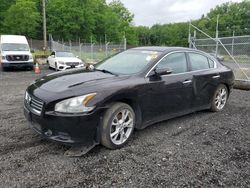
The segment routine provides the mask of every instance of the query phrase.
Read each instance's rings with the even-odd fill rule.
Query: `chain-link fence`
[[[103,44],[88,43],[74,42],[68,41],[70,42],[64,42],[54,41],[51,36],[50,43],[52,52],[53,51],[66,51],[71,52],[73,53],[84,61],[90,63],[94,63],[104,59],[117,53],[126,50],[127,46],[126,45],[126,38],[123,39],[120,44],[114,44],[110,42]]]
[[[206,52],[216,57],[225,65],[229,66],[234,72],[236,80],[240,80],[247,81],[249,84],[250,78],[250,35],[242,36],[237,36],[218,38],[213,38],[208,35],[202,31],[198,28],[192,25],[195,30],[194,35],[192,38],[190,35],[190,47],[198,49]],[[199,36],[202,36],[202,33],[204,38],[196,38],[196,34],[197,30],[199,32]]]

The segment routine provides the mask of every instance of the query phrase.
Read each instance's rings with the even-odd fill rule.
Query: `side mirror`
[[[155,72],[155,74],[160,76],[165,75],[171,74],[172,72],[173,71],[169,68],[159,68],[161,69],[156,68],[154,72]]]
[[[76,58],[79,58],[79,56],[76,56]]]

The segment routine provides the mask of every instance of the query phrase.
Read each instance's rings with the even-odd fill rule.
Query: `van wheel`
[[[122,147],[127,143],[131,136],[133,132],[135,124],[135,115],[134,111],[129,105],[124,103],[118,102],[119,103],[114,103],[104,114],[104,116],[101,127],[101,144],[106,147],[110,149],[117,149]]]
[[[216,112],[220,111],[225,107],[228,97],[228,91],[227,87],[223,84],[220,84],[217,88],[214,94],[211,105],[211,109],[210,110],[214,112]]]
[[[3,72],[9,70],[7,68],[2,66],[1,69]]]

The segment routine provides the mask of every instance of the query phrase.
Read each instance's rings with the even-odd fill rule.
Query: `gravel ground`
[[[0,187],[117,187],[250,187],[250,92],[234,90],[226,107],[222,112],[216,113],[205,111],[195,113],[182,117],[159,123],[140,131],[136,131],[127,146],[119,150],[109,150],[101,146],[97,146],[86,155],[79,158],[68,158],[63,155],[68,148],[62,145],[44,140],[34,133],[27,125],[23,115],[22,107],[24,90],[37,76],[32,72],[18,71],[16,72],[0,72]],[[52,71],[43,70],[42,75]]]

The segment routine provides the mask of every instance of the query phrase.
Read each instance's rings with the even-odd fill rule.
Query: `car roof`
[[[69,53],[73,53],[69,51],[54,51],[52,52],[56,52]]]
[[[24,44],[28,44],[28,42],[25,36],[19,35],[1,35],[0,38],[0,43],[17,43]]]
[[[166,53],[168,52],[180,50],[181,51],[188,51],[201,52],[205,53],[202,51],[198,50],[189,48],[181,47],[172,47],[156,46],[146,46],[142,47],[138,47],[134,48],[131,49],[139,50],[154,51],[162,52]]]

